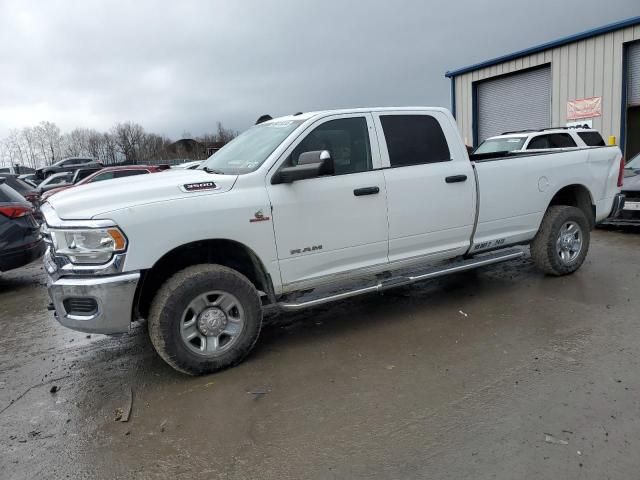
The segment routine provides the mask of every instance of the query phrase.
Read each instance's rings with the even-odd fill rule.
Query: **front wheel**
[[[151,306],[148,322],[150,339],[158,354],[170,365],[181,372],[193,375],[212,373],[237,364],[250,352],[258,338],[262,322],[262,311],[259,295],[252,283],[245,277],[236,271],[220,265],[196,265],[178,272],[165,282],[156,295]]]
[[[570,274],[576,271],[583,263],[588,251],[590,242],[590,225],[583,211],[575,207],[559,205],[549,207],[543,218],[540,228],[531,244],[531,256],[536,266],[548,275],[559,276]]]

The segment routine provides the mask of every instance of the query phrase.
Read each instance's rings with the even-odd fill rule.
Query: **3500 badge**
[[[180,188],[186,192],[191,192],[208,190],[212,190],[217,188],[215,182],[201,182],[195,183],[185,184]]]

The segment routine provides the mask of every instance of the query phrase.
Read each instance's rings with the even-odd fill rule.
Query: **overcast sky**
[[[186,131],[196,135],[213,130],[217,121],[240,131],[248,127],[261,114],[281,115],[299,111],[360,106],[423,105],[449,106],[449,82],[443,77],[445,71],[640,14],[639,0],[526,1],[340,0],[114,1],[0,1],[0,138],[11,129],[35,124],[43,120],[54,121],[65,131],[77,126],[106,129],[115,123],[130,120],[142,124],[146,129],[176,138]]]

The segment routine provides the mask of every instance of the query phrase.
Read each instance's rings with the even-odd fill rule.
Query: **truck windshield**
[[[476,154],[491,153],[504,152],[508,152],[521,149],[527,137],[508,137],[488,139],[483,142],[473,153]]]
[[[292,133],[304,120],[288,120],[286,121],[273,121],[262,123],[251,128],[244,132],[207,159],[199,168],[213,173],[226,174],[244,174],[254,171],[261,166],[268,157],[287,136]]]

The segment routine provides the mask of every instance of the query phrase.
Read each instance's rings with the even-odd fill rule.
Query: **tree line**
[[[170,155],[165,148],[173,142],[169,137],[148,132],[139,124],[132,122],[117,123],[109,130],[104,132],[88,128],[76,128],[64,134],[54,122],[43,121],[34,126],[11,130],[7,136],[0,140],[0,165],[8,166],[17,164],[33,168],[50,165],[66,157],[93,157],[104,164],[131,163],[142,163],[152,160],[163,160],[170,159]],[[200,142],[226,143],[238,135],[235,131],[224,127],[219,121],[215,131],[193,138]],[[191,137],[186,132],[184,137]]]

